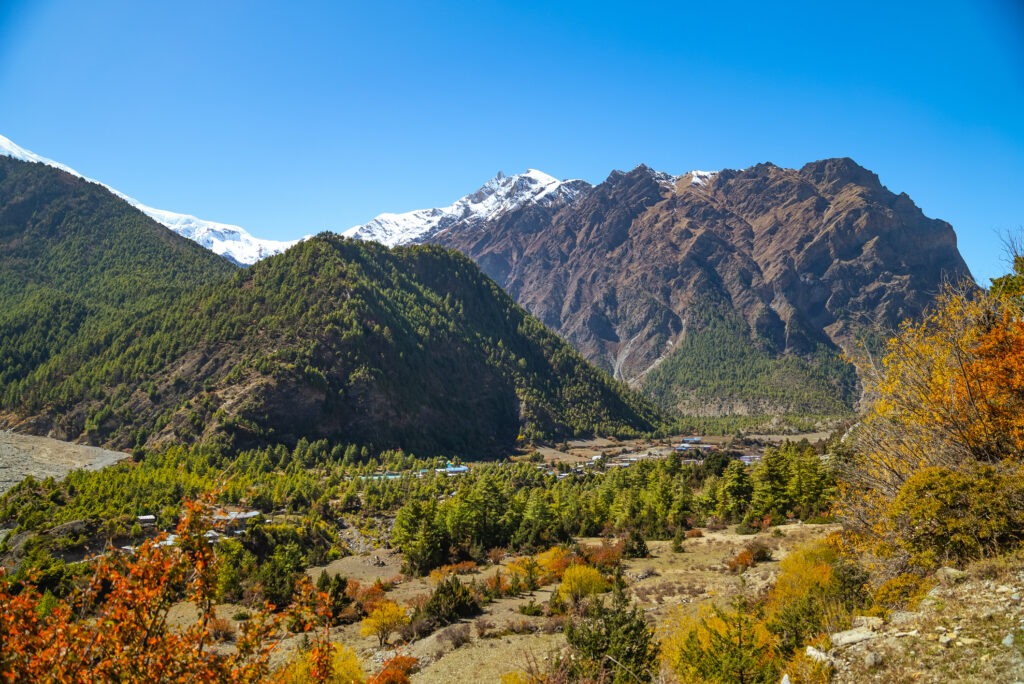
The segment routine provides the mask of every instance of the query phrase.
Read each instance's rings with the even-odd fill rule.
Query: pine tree
[[[742,461],[736,460],[730,462],[722,477],[718,495],[719,503],[719,514],[726,519],[736,521],[743,517],[750,504],[753,487],[745,465]]]

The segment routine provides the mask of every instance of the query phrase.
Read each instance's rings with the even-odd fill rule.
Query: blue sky
[[[188,2],[0,0],[0,133],[36,153],[61,161],[152,206],[241,225],[258,237],[285,239],[323,230],[343,230],[381,213],[446,204],[478,187],[500,169],[510,174],[534,167],[559,177],[601,181],[611,171],[643,163],[667,172],[744,167],[766,160],[789,167],[825,157],[849,156],[876,172],[891,190],[908,193],[928,215],[952,222],[967,262],[980,281],[1004,271],[998,231],[1024,227],[1024,9],[1014,0],[961,2],[753,3],[305,2]]]

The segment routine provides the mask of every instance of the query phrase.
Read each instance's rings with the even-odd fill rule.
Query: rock
[[[1012,646],[1014,643],[1014,637],[1012,633],[1008,633],[1004,638],[1001,643],[1005,646]]]
[[[1011,595],[1011,600],[1015,602],[1019,602],[1021,599],[1020,600],[1020,595],[1019,593],[1015,593]]]
[[[828,663],[830,660],[829,656],[824,652],[812,646],[806,646],[806,655],[813,660],[820,663]]]
[[[1000,585],[996,590],[997,593],[1011,593],[1012,589],[1008,586],[1004,585]]]
[[[890,613],[888,621],[890,625],[903,625],[912,622],[916,622],[920,615],[920,613],[908,611],[894,611]]]
[[[859,616],[855,616],[852,620],[852,625],[854,628],[863,627],[875,630],[880,629],[883,624],[883,620],[881,617]]]
[[[865,657],[865,666],[869,669],[873,669],[881,666],[884,661],[884,657],[880,653],[872,652],[868,652]]]
[[[832,635],[831,639],[833,646],[838,647],[858,643],[878,636],[871,630],[864,627],[857,628],[837,633]]]
[[[780,684],[791,684],[788,674],[783,674],[783,676],[780,682]]]
[[[947,584],[951,584],[963,580],[966,576],[966,572],[949,567],[943,567],[935,572],[935,578],[941,582]]]
[[[955,638],[947,634],[943,634],[945,635],[940,636],[938,640],[941,647],[947,648],[951,646]]]

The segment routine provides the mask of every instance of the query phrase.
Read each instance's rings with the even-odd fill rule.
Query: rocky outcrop
[[[1008,557],[1003,564],[980,562],[970,574],[948,568],[942,569],[935,574],[936,585],[913,611],[890,611],[884,622],[879,618],[855,618],[853,629],[831,635],[832,650],[827,653],[828,665],[833,669],[832,682],[848,683],[871,681],[974,682],[978,681],[1005,682],[1024,681],[1024,651],[1020,640],[1024,623],[1024,571],[1015,557]]]
[[[531,312],[574,344],[588,359],[620,378],[636,384],[686,336],[708,325],[708,310],[739,314],[751,343],[771,354],[807,356],[823,346],[835,350],[849,348],[859,331],[875,326],[894,328],[902,319],[919,315],[945,280],[970,278],[949,223],[926,217],[907,195],[888,191],[875,174],[844,158],[812,162],[797,170],[762,164],[743,170],[672,177],[641,166],[627,173],[613,172],[602,184],[580,191],[572,203],[548,207],[528,206],[471,228],[456,226],[430,237],[430,241],[457,248],[473,258]]]

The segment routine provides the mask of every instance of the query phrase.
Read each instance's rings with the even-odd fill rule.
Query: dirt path
[[[18,434],[8,431],[0,431],[0,495],[29,475],[37,479],[43,479],[49,476],[60,478],[75,469],[99,470],[129,456],[124,453],[60,441],[51,438]]]

